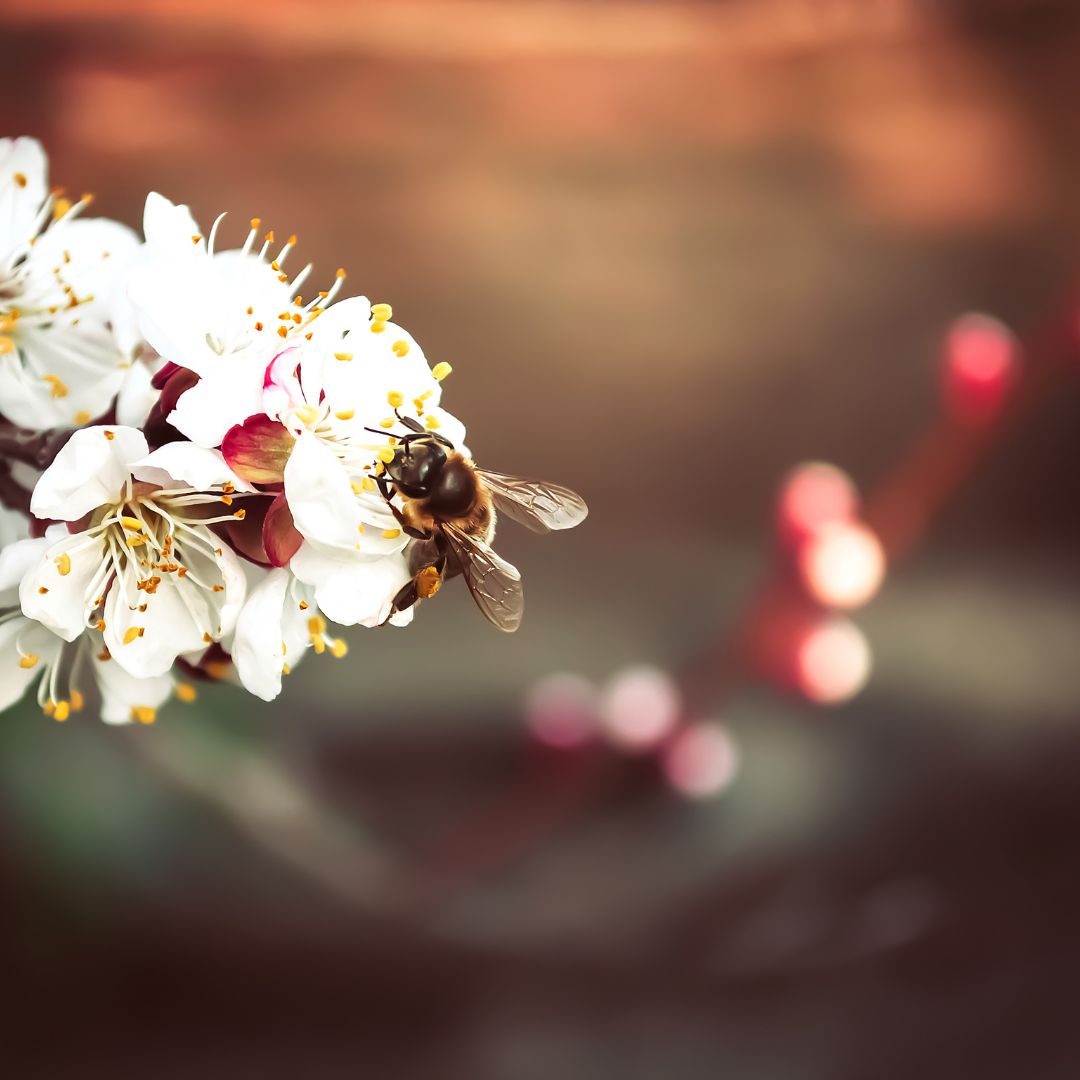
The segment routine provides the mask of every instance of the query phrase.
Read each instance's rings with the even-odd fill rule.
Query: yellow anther
[[[9,355],[15,351],[15,344],[12,338],[7,336],[0,336],[0,355]]]
[[[397,528],[384,529],[382,535],[384,539],[391,540],[398,538],[401,534],[401,530]]]
[[[92,418],[90,413],[85,410],[80,410],[74,414],[73,421],[76,424],[81,426],[87,424]]]
[[[53,374],[44,374],[41,379],[49,385],[51,396],[58,399],[66,397],[69,391],[65,383],[57,376]]]
[[[385,429],[389,429],[393,427],[396,421],[396,419],[392,417],[382,419],[379,426]]]
[[[371,315],[374,320],[387,321],[392,318],[392,309],[391,305],[384,303],[377,303],[371,307]]]
[[[437,417],[433,414],[429,414],[425,419],[425,425],[428,430],[435,430],[440,427],[440,423]]]
[[[450,364],[444,361],[436,364],[432,371],[432,375],[437,381],[441,381],[448,377],[452,372],[453,368]]]
[[[243,520],[246,516],[246,511],[243,507],[235,511],[232,516],[238,520]],[[179,575],[183,577],[183,574]],[[182,570],[185,568],[181,568]]]
[[[376,456],[379,461],[385,464],[391,463],[394,459],[394,451],[389,447],[385,447],[380,449],[376,452]]]
[[[273,243],[275,238],[273,230],[269,230],[265,235],[265,240],[270,243]]]
[[[136,547],[146,545],[146,537],[141,535],[130,535],[126,537],[127,542],[130,547]]]
[[[291,674],[291,667],[287,664],[282,664],[282,675],[285,676]]]
[[[381,333],[385,331],[387,323],[380,320],[373,320],[370,325],[370,329],[372,333]]]
[[[393,343],[391,347],[393,352],[399,357],[403,357],[409,352],[409,344],[404,340],[398,340]]]
[[[283,656],[287,655],[287,643],[284,641],[282,641],[281,646]]]
[[[57,722],[64,722],[69,718],[71,709],[68,701],[62,700],[57,702],[54,710],[53,717]]]
[[[324,638],[320,636],[318,637],[312,636],[311,641],[312,645],[317,655],[321,655],[326,651],[326,646]]]
[[[156,709],[146,706],[133,706],[131,710],[131,716],[132,720],[145,725],[153,724],[156,719]]]
[[[292,234],[288,239],[287,244],[294,247],[297,243],[298,238],[297,238],[296,234]]]
[[[373,478],[369,476],[365,476],[362,480],[361,485],[363,491],[368,492],[373,492],[377,490],[377,486]]]
[[[256,331],[262,331],[264,327],[262,321],[257,321],[254,326]]]
[[[28,182],[26,176],[21,172],[15,172],[14,177],[15,183],[21,188],[25,188]]]
[[[338,268],[335,275],[337,279],[343,279],[347,276],[344,268]]]
[[[331,653],[334,658],[340,659],[346,657],[348,650],[348,644],[342,639],[338,638],[331,641]]]
[[[176,695],[180,701],[187,703],[195,702],[197,696],[197,692],[195,687],[186,683],[178,683],[176,689]]]
[[[393,408],[399,408],[404,402],[404,395],[397,391],[390,391],[387,396],[388,404]]]
[[[71,571],[71,559],[68,553],[64,552],[53,560],[61,576],[67,576]]]
[[[70,701],[72,709],[77,712],[82,710],[85,705],[85,699],[83,694],[77,690],[72,690]]]
[[[54,200],[52,212],[54,221],[59,220],[69,212],[72,206],[71,201],[64,197],[59,197]]]
[[[132,516],[121,516],[119,520],[122,525],[127,529],[136,532],[143,532],[143,523],[138,519]]]
[[[144,635],[145,628],[141,627],[131,626],[125,632],[123,636],[123,644],[130,644]]]
[[[50,699],[43,704],[42,709],[44,715],[51,717],[54,713],[57,705]]]
[[[302,611],[307,610],[309,606],[308,602],[304,600],[300,600],[298,604],[298,608]]]
[[[335,358],[339,361],[347,362],[353,360],[353,354],[344,352],[338,352],[334,354]]]
[[[261,218],[257,217],[253,217],[250,221],[250,225],[251,229],[256,231],[260,228],[261,224]]]
[[[352,419],[355,415],[355,411],[351,409],[347,409],[334,412],[335,417],[340,420],[345,421]]]
[[[115,433],[110,430],[104,430],[103,434],[106,440],[111,441],[115,440]]]
[[[197,244],[204,238],[200,235],[192,235],[191,239],[193,244]]]
[[[421,404],[425,402],[433,396],[433,390],[428,390],[421,393],[415,400]]]
[[[38,655],[34,654],[26,654],[19,658],[19,667],[23,669],[31,669],[38,663],[39,659]]]
[[[317,636],[325,634],[327,627],[325,620],[321,615],[315,615],[308,619],[308,626],[309,634],[313,636]]]
[[[104,619],[98,619],[95,623],[95,629],[99,632],[103,632],[106,628],[106,623]]]
[[[314,422],[318,419],[319,411],[313,405],[305,404],[298,407],[294,410],[295,414],[303,424],[309,424]]]
[[[287,327],[283,326],[279,326],[277,331],[278,335],[283,338],[287,337],[288,331]]]

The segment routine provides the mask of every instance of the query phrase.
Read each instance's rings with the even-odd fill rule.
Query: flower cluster
[[[0,709],[34,688],[43,712],[61,721],[80,709],[94,686],[106,722],[150,721],[172,695],[191,701],[199,680],[231,678],[268,701],[308,650],[343,657],[347,646],[327,625],[404,625],[435,586],[446,556],[440,553],[406,604],[395,601],[416,576],[409,549],[426,540],[403,513],[404,500],[385,472],[404,440],[437,433],[441,446],[464,450],[464,428],[439,405],[448,363],[429,364],[417,342],[395,321],[389,305],[343,295],[344,270],[313,292],[306,284],[312,267],[292,268],[296,236],[279,241],[254,218],[240,246],[224,246],[223,214],[204,232],[186,207],[153,193],[146,200],[142,240],[123,224],[84,216],[91,197],[72,201],[48,187],[46,158],[36,140],[0,140],[0,581]],[[513,582],[512,568],[490,553],[492,568]]]

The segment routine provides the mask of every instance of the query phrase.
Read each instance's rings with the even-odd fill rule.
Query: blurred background
[[[406,0],[308,5],[257,0],[3,0],[0,131],[43,139],[55,183],[96,193],[98,212],[138,225],[146,191],[160,190],[239,243],[251,215],[288,234],[327,279],[344,263],[352,289],[390,304],[433,360],[453,363],[444,401],[465,420],[480,464],[571,484],[593,511],[581,530],[544,539],[507,525],[498,549],[524,570],[529,612],[518,635],[500,636],[450,587],[405,631],[351,632],[349,661],[309,657],[270,707],[224,684],[165,710],[153,728],[114,731],[82,718],[59,727],[28,706],[0,723],[0,894],[9,1000],[0,1027],[19,1076],[317,1076],[800,1080],[908,1077],[1063,1078],[1080,1074],[1080,1040],[1072,1014],[1080,950],[1080,510],[1080,377],[1075,280],[1080,258],[1080,8],[1068,1],[730,0],[726,2]]]

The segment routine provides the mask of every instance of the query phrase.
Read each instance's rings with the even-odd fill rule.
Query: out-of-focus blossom
[[[136,341],[116,336],[112,322],[126,320],[119,281],[139,244],[133,230],[114,221],[79,217],[91,200],[87,195],[74,204],[48,190],[47,159],[41,146],[34,138],[0,139],[0,414],[25,429],[71,428],[84,425],[107,412],[133,366]]]

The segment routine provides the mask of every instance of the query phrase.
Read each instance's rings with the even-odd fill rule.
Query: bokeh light
[[[777,503],[777,531],[782,541],[796,549],[825,526],[835,523],[849,521],[855,516],[858,505],[858,492],[851,478],[840,469],[827,463],[811,462],[801,464],[790,472],[781,485]]]
[[[597,691],[592,682],[582,676],[571,673],[555,673],[536,682],[526,696],[525,708],[527,728],[538,741],[553,748],[568,749],[583,745],[590,741],[596,730]]]
[[[884,578],[886,563],[883,548],[876,535],[868,528],[860,524],[835,522],[824,526],[800,549],[798,562],[801,578],[810,595],[822,605],[841,608],[854,608],[866,603],[876,594]]]
[[[672,678],[658,668],[646,666],[624,668],[610,679],[601,696],[599,715],[604,732],[617,747],[629,753],[644,753],[653,749],[667,738],[677,723],[681,706],[679,692]]]
[[[869,643],[856,625],[841,616],[822,620],[809,628],[798,645],[795,659],[798,688],[810,700],[819,704],[837,704],[851,699],[864,687],[870,675],[872,660]]]
[[[715,721],[703,721],[689,725],[678,733],[664,750],[662,765],[665,777],[676,791],[690,798],[705,798],[718,794],[728,788],[737,774],[739,766],[738,750],[727,729]]]
[[[947,334],[944,352],[943,393],[946,406],[952,418],[969,423],[982,423],[992,419],[999,413],[1015,383],[1019,372],[1020,353],[1017,339],[1000,320],[981,314],[967,314],[956,320]]]

